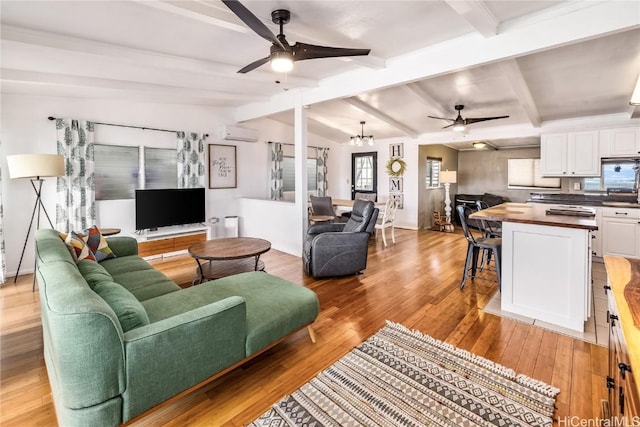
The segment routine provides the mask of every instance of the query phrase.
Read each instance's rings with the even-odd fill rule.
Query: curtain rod
[[[144,127],[129,125],[118,124],[99,122],[95,122],[95,121],[92,123],[99,125],[113,126],[120,127],[132,128],[136,129],[147,130],[159,131],[164,132],[176,133],[179,131],[165,129]],[[48,120],[52,121],[58,119],[55,117],[50,116],[49,115]],[[209,136],[209,134],[204,134],[205,138]]]
[[[321,148],[329,150],[331,149],[328,147],[324,147],[310,146],[306,146],[309,148],[314,148],[316,149]],[[279,144],[291,146],[295,146],[295,144],[287,143],[281,143]],[[274,141],[268,141],[268,144],[276,143]]]

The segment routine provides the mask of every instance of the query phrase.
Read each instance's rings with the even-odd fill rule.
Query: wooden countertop
[[[604,255],[604,260],[609,281],[615,300],[619,319],[626,343],[629,361],[631,365],[632,372],[636,373],[640,372],[640,330],[635,326],[631,311],[624,295],[624,289],[628,284],[640,286],[640,260]],[[636,378],[636,384],[638,394],[640,397],[640,383]]]
[[[492,207],[475,212],[468,217],[472,219],[483,219],[493,221],[520,223],[583,229],[594,230],[599,229],[596,223],[595,216],[588,217],[557,215],[547,215],[546,210],[550,208],[548,206],[522,203],[504,203]]]

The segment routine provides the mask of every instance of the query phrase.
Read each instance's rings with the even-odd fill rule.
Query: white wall
[[[2,197],[4,205],[3,227],[6,249],[7,275],[15,274],[36,195],[27,179],[9,180],[6,159],[7,155],[29,153],[56,153],[56,137],[55,122],[47,120],[47,116],[68,117],[93,121],[209,133],[211,137],[206,142],[220,142],[215,136],[221,123],[231,123],[230,116],[222,110],[205,106],[169,105],[74,98],[48,97],[2,94],[2,126],[0,133],[2,144]],[[175,136],[171,133],[95,125],[95,142],[124,145],[144,145],[156,147],[175,147]],[[122,228],[126,232],[134,229],[134,200],[98,202],[98,226]],[[238,190],[207,190],[207,215],[212,217],[236,214],[235,199]],[[55,178],[47,178],[43,186],[43,198],[45,206],[55,225]],[[32,271],[34,262],[32,240],[30,239],[20,272]],[[238,146],[238,158],[242,157],[247,148]],[[45,218],[41,223],[44,228],[49,226]],[[239,176],[239,182],[245,177]]]

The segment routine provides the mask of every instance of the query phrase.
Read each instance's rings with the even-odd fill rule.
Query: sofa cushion
[[[133,294],[115,282],[106,281],[95,284],[94,291],[104,299],[113,310],[118,318],[123,331],[125,332],[150,323],[149,318],[143,306],[136,298]]]
[[[86,243],[98,262],[115,257],[115,255],[110,249],[106,240],[96,225],[90,228],[83,231],[84,239]]]
[[[182,312],[233,296],[240,296],[246,300],[247,325],[246,356],[253,354],[290,333],[314,321],[319,311],[318,299],[314,292],[302,286],[263,272],[248,272],[208,282],[173,293],[148,300],[142,302],[152,323],[173,316]]]
[[[105,260],[101,264],[109,274],[113,277],[113,281],[121,285],[129,291],[140,301],[145,301],[145,300],[180,290],[180,287],[174,282],[169,279],[160,271],[156,270],[143,259],[136,256],[126,256]]]
[[[83,235],[77,233],[72,231],[67,234],[65,240],[65,244],[72,248],[75,253],[75,257],[77,261],[85,259],[96,261],[96,259],[93,253],[88,246],[85,241]]]
[[[94,289],[95,285],[101,282],[109,282],[114,281],[112,277],[104,268],[101,264],[86,259],[78,262],[77,265],[80,272],[91,288]]]
[[[504,202],[504,198],[501,196],[495,195],[488,193],[484,193],[481,200],[485,202],[489,206],[494,206],[500,204]]]
[[[36,255],[38,263],[46,263],[60,261],[68,262],[75,266],[75,260],[71,253],[73,249],[69,248],[63,243],[65,239],[61,239],[61,235],[55,230],[49,229],[41,229],[36,231]]]

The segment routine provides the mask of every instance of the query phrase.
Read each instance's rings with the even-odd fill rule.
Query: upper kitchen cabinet
[[[599,135],[599,131],[594,131],[569,132],[565,133],[541,135],[541,175],[545,176],[580,177],[587,177],[600,176]]]
[[[599,134],[600,142],[600,154],[602,158],[615,157],[638,157],[640,154],[640,128],[634,127],[618,128],[601,130]]]

